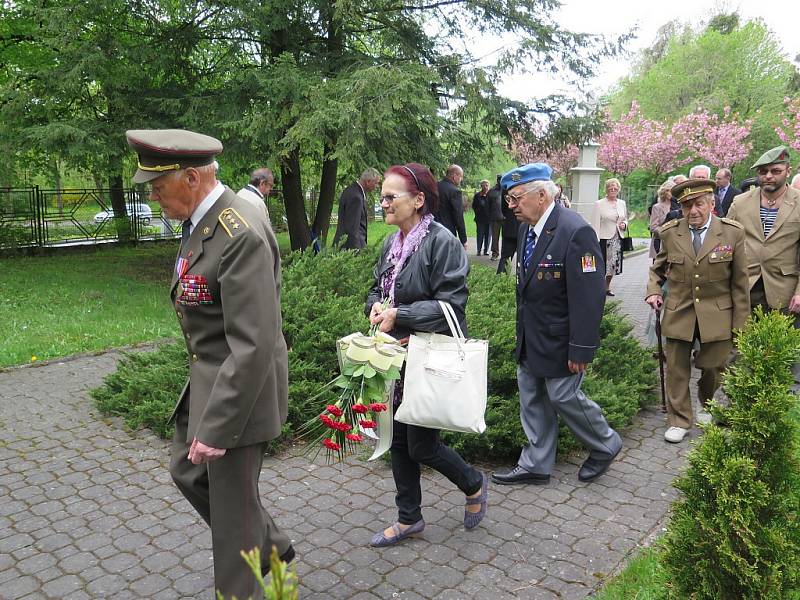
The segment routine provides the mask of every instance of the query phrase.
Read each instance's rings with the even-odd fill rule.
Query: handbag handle
[[[439,300],[438,302],[448,324],[452,337],[460,341],[464,339],[464,336],[452,307],[449,303]]]

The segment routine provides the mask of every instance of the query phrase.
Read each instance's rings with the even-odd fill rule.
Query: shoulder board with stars
[[[225,208],[220,214],[218,218],[219,222],[230,237],[235,237],[250,227],[247,223],[235,209],[231,208]]]
[[[658,233],[662,233],[667,230],[678,225],[680,223],[680,219],[673,219],[668,222],[662,225]]]
[[[721,217],[720,219],[722,222],[736,227],[736,228],[743,229],[743,225],[737,221],[726,217]]]

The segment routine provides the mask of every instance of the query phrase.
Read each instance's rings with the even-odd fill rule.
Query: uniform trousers
[[[523,362],[517,369],[520,398],[520,414],[521,422],[529,443],[523,448],[518,465],[532,473],[550,475],[555,462],[558,433],[558,417],[560,416],[575,436],[590,452],[590,456],[597,459],[608,459],[616,455],[622,447],[621,438],[608,424],[599,406],[583,394],[580,387],[585,374],[580,373],[558,378],[535,377]]]
[[[751,309],[754,310],[760,306],[765,312],[765,313],[775,309],[769,306],[763,284],[763,278],[759,278],[750,290]],[[800,394],[800,362],[797,362],[792,365],[792,373],[795,380],[795,384],[792,389],[795,394]],[[794,327],[800,330],[800,315],[788,312],[788,306],[779,310],[782,314],[791,316],[794,320]]]
[[[694,420],[689,385],[691,373],[691,358],[694,342],[685,341],[667,337],[665,343],[666,364],[667,368],[666,383],[668,422],[671,427],[691,428]],[[704,407],[713,396],[721,383],[721,375],[728,363],[733,345],[732,339],[701,343],[695,359],[695,366],[702,371],[698,383],[698,397]],[[699,340],[697,332],[695,336]]]
[[[267,564],[273,544],[281,556],[290,548],[290,539],[279,530],[261,503],[258,485],[265,447],[264,443],[228,449],[223,457],[210,462],[197,465],[190,462],[187,457],[191,443],[186,443],[188,420],[188,402],[183,402],[176,415],[176,427],[171,446],[170,472],[177,487],[211,529],[215,588],[227,598],[234,596],[243,599],[260,595],[256,580],[240,554],[241,550],[249,551],[257,547],[262,551],[263,564]]]
[[[443,474],[466,495],[473,495],[482,488],[483,480],[482,473],[464,461],[459,454],[441,442],[438,430],[401,423],[395,420],[391,452],[391,464],[397,491],[396,502],[398,509],[398,522],[404,525],[411,525],[422,519],[421,505],[422,497],[420,482],[421,464],[431,467]]]

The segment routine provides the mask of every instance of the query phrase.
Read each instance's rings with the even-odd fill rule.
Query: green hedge
[[[363,313],[364,302],[378,254],[379,245],[363,252],[326,252],[320,255],[294,253],[284,261],[282,296],[284,331],[289,349],[290,397],[288,431],[317,414],[325,399],[307,401],[321,386],[337,374],[338,368],[334,347],[337,338],[357,330],[366,331],[368,323]],[[445,434],[445,439],[468,458],[491,456],[496,459],[515,458],[526,439],[520,425],[514,353],[515,337],[514,277],[500,276],[483,266],[474,266],[469,278],[470,299],[466,310],[470,336],[489,339],[489,404],[487,412],[487,431],[482,435]],[[639,408],[652,400],[656,369],[649,351],[630,335],[631,325],[621,316],[615,304],[608,304],[601,328],[601,348],[586,377],[584,391],[603,407],[612,426],[618,428],[626,426]],[[168,344],[151,353],[129,355],[122,360],[118,369],[93,394],[101,411],[123,416],[131,427],[149,426],[161,435],[169,435],[162,418],[169,413],[186,376],[185,350]],[[564,429],[559,442],[562,451],[575,447],[576,441]]]

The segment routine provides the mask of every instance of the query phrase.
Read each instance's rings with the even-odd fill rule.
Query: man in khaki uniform
[[[254,577],[239,554],[258,546],[268,556],[273,544],[286,561],[295,557],[289,538],[278,529],[261,504],[257,486],[266,442],[278,436],[287,417],[288,373],[287,349],[282,333],[280,301],[280,263],[276,239],[262,212],[216,180],[213,164],[214,156],[222,151],[221,142],[211,137],[183,130],[133,130],[126,132],[129,145],[138,153],[139,163],[133,182],[151,182],[151,199],[158,202],[166,217],[183,220],[183,236],[172,279],[171,296],[190,358],[190,378],[173,412],[176,429],[171,448],[170,473],[181,492],[212,529],[215,588],[228,598],[234,595],[242,599],[259,594]]]
[[[760,187],[756,187],[743,194],[736,196],[727,216],[741,223],[744,228],[748,261],[750,298],[752,307],[762,306],[766,310],[776,309],[796,315],[800,312],[800,281],[798,277],[798,251],[800,247],[800,192],[788,186],[787,181],[791,173],[788,149],[784,146],[779,146],[764,153],[752,167],[757,170]]]
[[[667,377],[666,388],[669,427],[665,434],[665,440],[675,443],[682,441],[693,423],[691,399],[689,388],[692,349],[696,339],[701,345],[694,363],[702,372],[698,387],[700,401],[704,404],[712,398],[720,383],[720,374],[726,365],[733,346],[732,331],[743,327],[750,311],[744,233],[740,223],[713,215],[715,182],[709,179],[691,179],[673,187],[672,194],[680,203],[684,218],[668,222],[660,230],[662,245],[650,271],[646,300],[655,310],[665,306],[661,331],[666,338]],[[664,305],[661,286],[669,280],[669,293]]]

